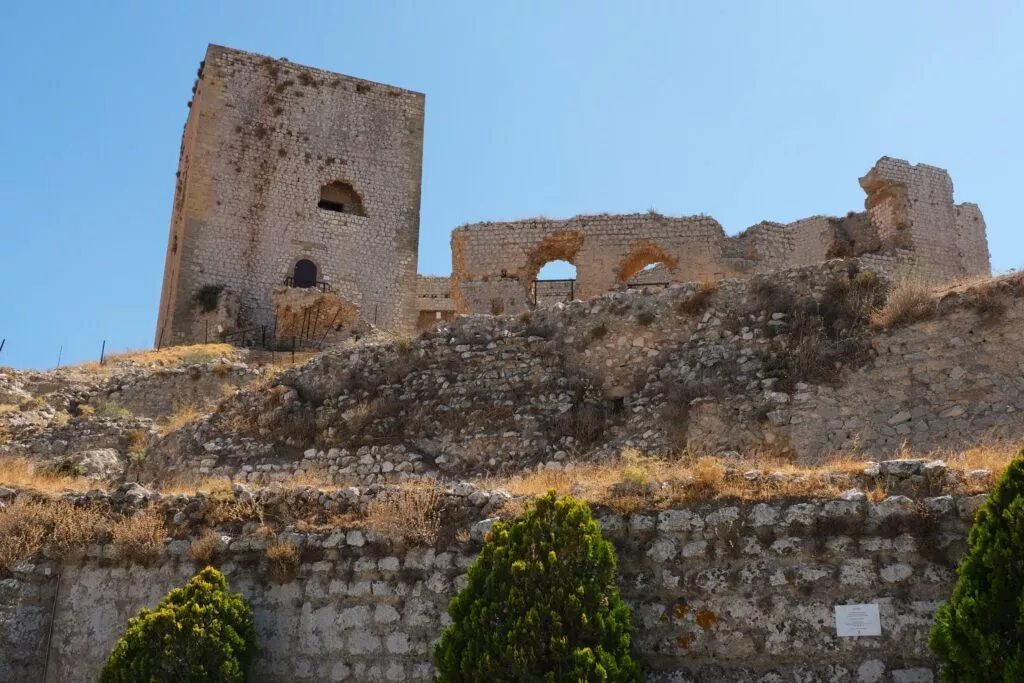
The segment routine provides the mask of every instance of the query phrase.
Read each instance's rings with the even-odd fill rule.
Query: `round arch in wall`
[[[644,240],[634,244],[621,262],[616,274],[617,279],[622,283],[628,283],[631,278],[653,264],[662,263],[670,272],[674,271],[678,265],[678,259],[670,255],[654,242],[649,240]]]

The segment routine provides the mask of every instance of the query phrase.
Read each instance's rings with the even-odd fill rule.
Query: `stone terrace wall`
[[[529,317],[468,316],[406,343],[338,348],[278,376],[276,386],[231,398],[209,419],[176,432],[152,449],[139,475],[142,482],[196,473],[258,483],[311,475],[339,484],[360,484],[428,476],[462,477],[614,459],[625,444],[650,454],[672,454],[688,445],[698,452],[773,452],[816,463],[838,451],[885,459],[905,445],[921,451],[965,447],[996,439],[1012,442],[1024,438],[1024,338],[1018,332],[1024,322],[1024,289],[1018,276],[981,285],[995,313],[973,309],[971,291],[946,296],[935,319],[889,330],[872,330],[863,320],[829,319],[836,336],[796,340],[793,320],[807,311],[834,311],[848,295],[835,295],[860,282],[884,284],[849,261],[834,260],[823,264],[719,283],[700,298],[697,284],[673,285],[661,293],[615,292],[588,301],[537,309]],[[839,363],[833,378],[812,376]],[[765,290],[778,301],[762,301]]]
[[[575,297],[585,299],[630,283],[643,283],[642,268],[658,262],[660,281],[687,282],[746,275],[817,263],[832,257],[878,254],[875,266],[889,273],[912,270],[917,277],[938,282],[990,273],[984,222],[975,204],[953,205],[952,182],[944,169],[883,157],[860,182],[867,193],[867,214],[850,212],[845,218],[816,216],[785,224],[764,221],[731,238],[715,219],[705,216],[671,218],[652,212],[646,214],[578,216],[567,220],[536,219],[462,226],[452,232],[452,293],[459,311],[480,313],[515,312],[531,306],[533,281],[542,265],[555,259],[572,262],[577,268]]]
[[[897,495],[873,504],[852,492],[840,500],[736,505],[723,503],[623,516],[606,511],[598,514],[602,526],[619,551],[620,588],[635,612],[636,652],[650,670],[649,681],[849,681],[903,683],[932,681],[934,664],[925,643],[937,607],[952,591],[955,563],[964,550],[967,527],[984,495],[912,499]],[[255,681],[394,681],[431,679],[431,648],[447,622],[446,603],[463,584],[477,547],[471,544],[444,551],[395,543],[373,532],[335,530],[321,533],[284,532],[301,550],[303,560],[293,580],[271,581],[262,538],[223,536],[217,560],[235,589],[243,593],[254,605],[260,648]],[[0,681],[36,680],[43,669],[44,645],[54,615],[47,681],[87,680],[95,676],[131,616],[142,607],[151,606],[193,572],[188,539],[168,542],[165,558],[154,567],[123,566],[108,546],[91,546],[85,555],[21,564],[0,588]],[[837,638],[833,615],[835,604],[878,602],[882,621],[882,637]]]

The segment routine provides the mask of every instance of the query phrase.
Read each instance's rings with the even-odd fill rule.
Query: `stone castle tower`
[[[297,288],[315,298],[322,295],[335,302],[312,323],[324,328],[359,319],[393,329],[411,329],[417,317],[416,282],[425,95],[211,44],[201,65],[183,136],[156,334],[156,346],[199,342],[229,333],[259,335],[280,325],[273,302]]]

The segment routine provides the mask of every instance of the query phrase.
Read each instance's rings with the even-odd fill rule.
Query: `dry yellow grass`
[[[220,541],[219,537],[211,530],[207,529],[202,535],[190,544],[189,553],[192,560],[200,567],[211,565]]]
[[[193,405],[186,405],[179,408],[177,412],[167,418],[159,426],[159,432],[162,437],[184,426],[200,417],[201,413],[197,407]]]
[[[14,457],[0,457],[0,485],[18,489],[26,489],[33,490],[50,495],[57,495],[67,492],[84,492],[96,486],[84,477],[69,476],[58,473],[54,470],[42,467],[37,463],[23,457]]]
[[[45,504],[18,500],[0,513],[0,568],[7,569],[31,557],[41,549],[47,532],[48,515]]]
[[[886,329],[902,325],[906,325],[933,317],[937,311],[937,300],[934,296],[932,289],[923,282],[916,280],[904,280],[895,284],[889,293],[884,305],[870,314],[869,321],[873,327]]]
[[[440,510],[444,500],[443,489],[434,482],[410,482],[398,490],[390,492],[385,496],[380,496],[369,505],[363,523],[367,528],[418,543],[432,544],[436,541],[440,527]]]
[[[266,546],[265,553],[269,561],[271,573],[277,581],[282,582],[286,581],[293,577],[300,561],[300,556],[295,545],[289,541],[277,537]]]
[[[836,473],[854,474],[863,472],[868,459],[852,454],[841,454],[813,466],[799,466],[767,456],[756,455],[742,460],[726,461],[713,457],[686,456],[671,460],[643,456],[634,450],[626,449],[619,461],[607,465],[579,464],[569,470],[529,472],[505,478],[486,479],[485,487],[503,489],[517,496],[535,497],[553,489],[561,495],[571,495],[592,503],[605,504],[626,513],[641,507],[656,508],[722,499],[750,502],[792,498],[835,497],[849,486],[834,479]],[[966,472],[983,469],[992,471],[991,476],[969,479],[957,492],[970,493],[987,490],[1017,455],[1019,445],[994,443],[962,451],[919,454],[904,450],[892,457],[935,459],[944,459],[950,469]],[[727,466],[739,472],[758,471],[758,476],[750,481],[742,476],[727,476]],[[883,489],[867,492],[873,500],[887,495]],[[648,491],[646,484],[657,483],[654,491]]]
[[[0,413],[13,412],[19,412],[20,410],[19,406],[15,404],[0,404]]]
[[[116,556],[121,559],[146,564],[156,559],[162,551],[166,533],[163,517],[159,511],[152,509],[146,509],[117,521],[110,529]]]
[[[137,350],[120,353],[107,354],[102,365],[97,361],[66,367],[71,370],[102,372],[110,371],[119,363],[131,363],[151,367],[174,367],[217,360],[223,357],[231,359],[237,358],[244,352],[229,344],[214,343],[167,347],[157,350]]]
[[[52,552],[62,555],[83,547],[110,528],[109,518],[102,512],[89,507],[77,507],[66,501],[33,501],[19,499],[0,513],[0,568],[8,568],[31,557],[45,548]]]

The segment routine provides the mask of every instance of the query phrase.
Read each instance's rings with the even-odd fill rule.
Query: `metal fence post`
[[[105,361],[105,340],[103,340],[101,348],[100,365],[103,365]]]

